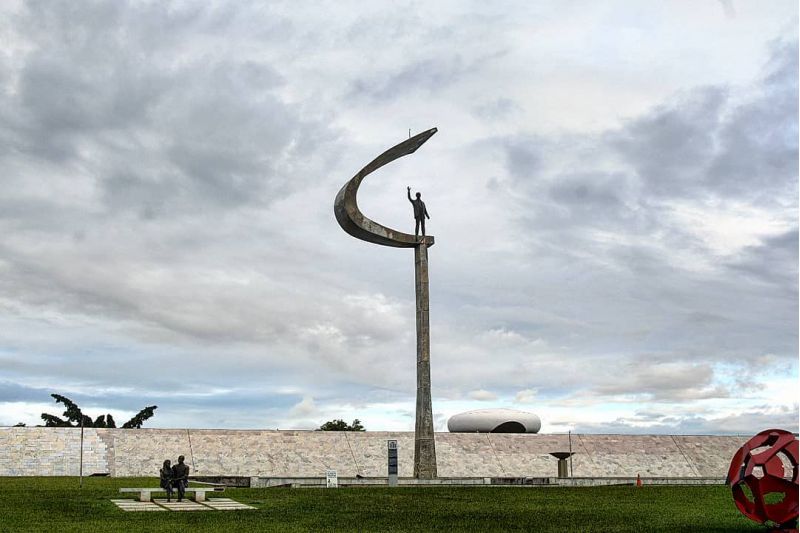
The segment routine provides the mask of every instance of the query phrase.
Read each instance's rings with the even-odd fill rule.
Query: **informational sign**
[[[332,470],[328,469],[330,470],[326,470],[326,488],[338,488],[338,479],[336,470]]]
[[[388,484],[391,486],[397,486],[398,462],[398,457],[397,440],[387,440],[388,454],[387,453],[388,460]]]

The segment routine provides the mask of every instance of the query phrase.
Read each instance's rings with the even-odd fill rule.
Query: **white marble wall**
[[[321,477],[328,468],[336,469],[341,477],[386,475],[386,440],[398,439],[400,477],[411,477],[413,468],[413,432],[330,432],[255,430],[119,429],[84,429],[84,475],[107,472],[113,476],[155,476],[164,459],[185,455],[194,475],[213,475],[279,477]],[[576,435],[572,436],[573,474],[582,477],[626,476],[691,477],[725,477],[731,457],[748,438],[723,436],[609,435]],[[439,433],[435,435],[439,477],[550,477],[556,475],[557,461],[548,452],[569,451],[568,435],[484,434]],[[0,428],[0,476],[40,475],[46,476],[79,475],[80,430],[75,428]]]
[[[60,428],[0,428],[0,475],[7,476],[78,476],[80,471],[80,429]],[[84,432],[83,457],[83,474],[88,475],[95,472],[108,472],[107,445],[98,435],[98,430],[86,428]]]

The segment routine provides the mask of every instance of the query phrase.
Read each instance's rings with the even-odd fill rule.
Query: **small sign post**
[[[84,420],[82,415],[81,417],[81,421],[80,430],[81,428],[80,437],[80,445],[79,468],[79,488],[82,489],[83,475],[83,455],[84,433]]]
[[[326,470],[326,488],[338,488],[338,479],[336,470]]]
[[[387,440],[388,448],[388,486],[397,486],[398,472],[398,457],[397,440]]]

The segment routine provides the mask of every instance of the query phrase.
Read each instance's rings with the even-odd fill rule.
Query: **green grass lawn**
[[[229,489],[216,496],[227,497],[257,507],[256,511],[155,512],[122,512],[109,500],[122,497],[117,488],[158,486],[155,478],[85,478],[83,490],[78,490],[78,478],[7,478],[0,478],[0,532],[27,531],[63,533],[70,531],[117,531],[129,533],[144,531],[429,531],[585,531],[608,532],[621,531],[704,532],[766,531],[762,527],[741,516],[733,504],[729,488],[725,486],[548,488],[524,487],[472,487],[295,489],[281,488],[259,489]]]

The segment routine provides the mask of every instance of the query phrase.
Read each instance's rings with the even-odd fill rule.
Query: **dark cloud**
[[[776,42],[773,46],[770,62],[760,84],[755,86],[754,95],[742,101],[734,98],[729,88],[709,87],[685,93],[642,118],[632,121],[621,130],[610,135],[609,141],[633,168],[649,194],[676,198],[697,197],[742,198],[770,204],[780,202],[797,191],[798,135],[798,43],[794,40]]]
[[[576,227],[585,224],[593,227],[629,233],[642,231],[641,206],[628,203],[631,177],[621,172],[608,173],[604,172],[571,173],[558,175],[551,183],[547,192],[553,202],[550,208],[541,213],[540,219],[548,218],[559,219],[563,222],[568,218],[568,223]]]
[[[745,247],[728,265],[732,270],[742,273],[752,279],[772,285],[782,291],[782,296],[790,300],[796,301],[798,288],[797,283],[798,233],[799,229],[795,228],[784,233],[764,238],[758,245]]]
[[[534,137],[510,138],[503,143],[505,151],[506,163],[509,173],[514,177],[520,179],[533,179],[539,170],[541,157],[538,151],[537,145],[542,141]]]
[[[31,387],[27,387],[11,381],[0,381],[0,402],[16,402],[27,401],[32,402],[45,401],[47,394],[43,395],[43,390]]]
[[[272,64],[202,49],[204,31],[226,31],[231,14],[220,8],[203,7],[172,9],[165,5],[85,4],[77,5],[31,3],[17,20],[19,35],[37,43],[17,72],[17,90],[6,95],[0,104],[12,148],[33,158],[71,167],[76,182],[92,183],[101,190],[107,209],[114,211],[133,209],[143,218],[162,216],[168,211],[195,211],[198,207],[227,209],[248,203],[265,204],[304,185],[309,176],[290,161],[311,157],[313,151],[332,138],[321,123],[306,120],[277,94],[284,82]],[[188,43],[202,43],[196,54]]]
[[[669,196],[696,196],[704,183],[703,172],[714,149],[714,135],[719,125],[728,91],[718,88],[703,88],[681,96],[644,117],[633,121],[620,131],[611,135],[610,141],[631,165],[649,194]]]

